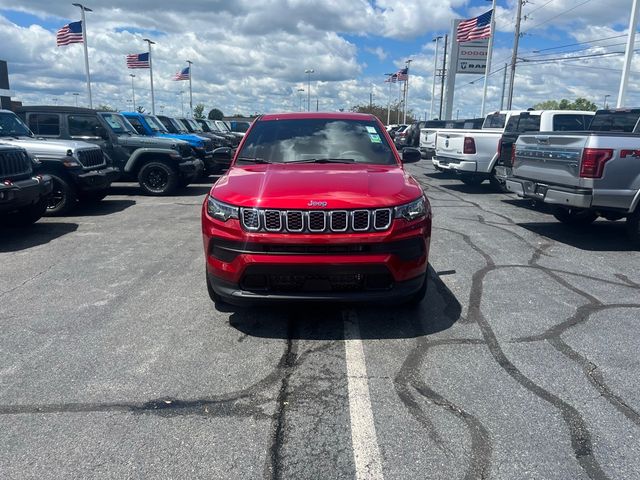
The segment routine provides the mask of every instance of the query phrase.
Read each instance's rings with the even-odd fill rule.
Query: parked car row
[[[613,221],[626,218],[629,233],[636,244],[640,243],[640,109],[616,109],[593,112],[560,110],[538,111],[499,111],[488,114],[480,129],[422,128],[422,141],[434,130],[435,146],[432,162],[436,170],[452,172],[465,184],[478,185],[488,179],[499,191],[515,193],[519,196],[550,205],[556,219],[570,225],[588,225],[600,217]],[[426,146],[421,143],[421,151],[428,151]]]
[[[152,116],[133,112],[120,113],[82,108],[50,106],[23,106],[14,112],[0,109],[0,180],[2,187],[0,198],[0,215],[10,223],[33,223],[43,215],[63,215],[72,210],[78,202],[96,202],[106,197],[112,183],[118,181],[136,181],[145,195],[168,195],[192,182],[202,175],[217,174],[229,166],[232,151],[237,147],[243,134],[235,134],[222,122],[222,127],[215,121]]]

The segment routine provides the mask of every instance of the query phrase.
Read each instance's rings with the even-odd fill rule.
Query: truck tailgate
[[[532,180],[542,183],[575,187],[584,186],[579,175],[582,152],[588,138],[588,134],[562,135],[548,135],[544,134],[528,135],[524,134],[519,136],[516,146],[516,160],[512,176]]]

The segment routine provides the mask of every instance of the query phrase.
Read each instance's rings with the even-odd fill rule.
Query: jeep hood
[[[153,136],[131,135],[132,136],[124,135],[118,136],[120,144],[145,148],[160,148],[171,149],[175,145],[179,143],[187,143],[180,140],[176,139]]]
[[[64,140],[53,140],[41,138],[21,136],[16,139],[15,137],[0,137],[0,142],[19,146],[25,148],[28,152],[34,155],[39,155],[47,157],[53,156],[58,157],[63,157],[67,155],[68,149],[75,153],[79,149],[99,149],[100,147],[96,145],[82,141]]]
[[[155,138],[173,139],[185,141],[196,146],[201,146],[206,140],[206,139],[197,135],[191,134],[179,134],[165,133],[161,133]]]
[[[267,165],[233,166],[213,187],[210,194],[216,199],[236,206],[287,209],[308,209],[310,202],[327,202],[326,209],[345,209],[395,206],[410,202],[421,195],[422,191],[417,182],[399,166],[387,166],[356,164],[271,164]]]

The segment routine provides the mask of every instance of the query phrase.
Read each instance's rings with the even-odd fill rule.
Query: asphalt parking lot
[[[493,192],[488,184],[471,188],[437,172],[424,160],[406,167],[426,188],[434,210],[429,291],[420,308],[326,306],[214,308],[206,292],[199,211],[207,184],[191,185],[178,196],[158,198],[140,196],[134,185],[118,185],[101,205],[81,208],[70,217],[44,219],[28,230],[3,232],[0,238],[0,475],[4,479],[114,478],[356,478],[640,479],[640,255],[624,235],[624,222],[598,221],[588,229],[572,230],[514,197]]]

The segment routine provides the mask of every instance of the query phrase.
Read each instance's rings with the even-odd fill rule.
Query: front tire
[[[591,224],[599,217],[596,213],[589,210],[568,208],[559,207],[553,210],[553,216],[562,223],[573,226],[586,226]]]
[[[224,305],[226,302],[216,293],[211,284],[209,277],[209,275],[205,272],[206,281],[207,289],[209,296],[212,302],[216,305]]]
[[[626,226],[628,235],[632,242],[638,247],[640,247],[640,206],[638,206],[634,212],[626,218]]]
[[[156,196],[168,195],[177,189],[179,180],[178,173],[169,165],[163,162],[157,161],[152,161],[143,165],[138,174],[138,181],[142,189],[146,194]]]
[[[48,196],[45,216],[54,216],[63,215],[67,213],[76,205],[78,197],[74,186],[64,177],[53,174],[48,174],[51,178],[53,186],[52,193]]]
[[[412,306],[418,306],[422,301],[426,295],[428,286],[428,271],[425,275],[423,283],[418,291],[417,291],[408,298],[405,305]]]

